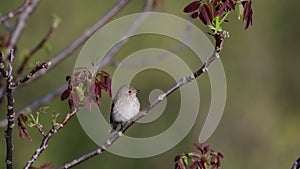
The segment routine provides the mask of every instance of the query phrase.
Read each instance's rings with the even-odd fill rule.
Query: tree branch
[[[0,23],[2,24],[3,23],[9,19],[14,17],[22,13],[30,3],[30,0],[25,0],[23,4],[18,8],[13,11],[9,12],[7,15],[3,15],[0,19]]]
[[[55,21],[54,21],[46,35],[30,52],[25,56],[20,66],[19,67],[15,76],[16,79],[18,79],[18,78],[22,73],[27,65],[29,61],[36,52],[43,47],[50,38],[56,29],[57,29],[59,22]]]
[[[191,75],[187,76],[186,76],[181,79],[166,91],[162,94],[155,100],[147,106],[128,122],[125,125],[125,126],[115,133],[109,138],[107,140],[104,144],[100,146],[96,149],[95,150],[83,155],[80,157],[58,168],[59,169],[65,169],[73,167],[97,155],[102,153],[108,149],[116,140],[122,136],[124,132],[126,132],[128,128],[132,125],[138,120],[144,116],[154,107],[160,102],[166,98],[169,95],[182,86],[192,81],[201,75],[208,70],[209,65],[215,60],[220,58],[220,56],[219,55],[223,47],[223,43],[225,38],[228,37],[228,32],[224,31],[222,32],[218,32],[215,36],[216,43],[215,45],[215,49],[213,53],[203,64],[200,68]]]
[[[6,81],[6,86],[7,105],[7,119],[8,123],[7,128],[5,132],[6,146],[6,165],[7,169],[12,169],[13,167],[13,149],[12,132],[15,124],[14,121],[15,120],[14,103],[15,101],[13,95],[12,82],[13,78],[12,73],[13,67],[12,69],[12,64],[14,57],[14,50],[12,49],[8,58],[8,66],[7,71],[5,68],[4,59],[1,52],[0,53],[0,71],[2,75]]]
[[[51,62],[51,66],[46,70],[43,70],[37,73],[35,77],[26,82],[26,84],[29,83],[34,80],[43,76],[47,71],[49,69],[53,68],[56,65],[69,56],[83,43],[96,31],[101,27],[116,14],[127,4],[128,4],[130,0],[119,0],[110,10],[93,25],[84,32],[76,39],[66,48],[63,50],[57,55],[52,58],[49,62]],[[0,101],[4,94],[4,88],[0,88]],[[20,35],[14,35],[18,37]],[[24,86],[22,85],[21,85],[17,87]],[[22,28],[23,29],[24,25]]]
[[[65,126],[66,124],[70,119],[73,115],[75,115],[77,110],[75,109],[70,111],[59,125],[53,126],[51,130],[45,135],[40,146],[37,148],[35,152],[32,156],[28,161],[24,167],[24,169],[29,169],[41,154],[48,146],[48,142],[52,137],[52,136]]]
[[[62,85],[62,86],[57,89],[56,89],[45,96],[37,100],[36,100],[29,105],[25,107],[16,113],[16,117],[17,117],[21,114],[27,113],[33,111],[33,109],[34,109],[46,103],[47,103],[55,97],[62,93],[67,87],[66,85]],[[7,119],[4,119],[0,121],[0,128],[5,126],[9,123],[7,123]]]
[[[51,62],[49,61],[47,62],[45,62],[36,66],[26,75],[19,80],[20,81],[14,82],[16,83],[12,86],[15,88],[21,84],[25,83],[30,80],[30,79],[34,77],[34,75],[38,73],[40,71],[44,69],[48,69],[51,64]]]
[[[129,29],[126,33],[122,38],[122,40],[117,43],[117,44],[112,47],[104,57],[100,63],[101,64],[97,65],[97,69],[95,70],[101,70],[103,66],[104,66],[110,63],[112,59],[113,56],[124,46],[127,41],[128,43],[129,38],[136,30],[145,19],[146,19],[147,15],[148,14],[142,14],[137,18]],[[149,12],[152,6],[153,2],[153,0],[146,0],[145,3],[144,7],[142,12]]]
[[[101,27],[113,16],[125,6],[130,0],[119,0],[111,9],[106,15],[99,20],[91,27],[87,30],[80,36],[74,41],[65,49],[60,53],[49,61],[48,63],[51,63],[51,67],[49,64],[49,68],[52,67],[57,64],[71,54],[96,31]],[[26,164],[24,168],[26,169],[30,168],[40,155],[47,147],[48,146],[48,142],[52,136],[62,128],[76,112],[76,108],[70,112],[70,114],[69,112],[63,121],[62,121],[60,125],[53,127],[43,139],[41,144],[38,149],[37,148],[35,152],[33,155]],[[15,84],[17,86],[22,83],[28,82],[31,77],[30,78],[26,78],[23,80],[21,79],[19,84]],[[32,80],[37,78],[43,75],[46,71],[40,73],[36,76]]]
[[[54,98],[55,97],[61,94],[67,87],[67,85],[63,85],[51,92],[45,96],[33,102],[29,105],[25,107],[16,113],[16,117],[17,117],[21,114],[28,113],[32,111],[34,109],[48,102]],[[177,45],[167,50],[173,53],[179,52],[180,51],[187,48],[186,47],[186,46],[182,44]],[[162,54],[151,57],[148,64],[152,63],[168,55],[167,53],[163,52]],[[108,57],[106,61],[107,64],[118,66],[120,63],[120,62],[112,60],[112,57]],[[7,125],[7,119],[4,119],[0,121],[0,128],[3,127]],[[137,62],[138,63],[134,63],[130,64],[131,63],[126,64],[126,66],[135,66],[144,64],[145,63],[141,63]],[[187,27],[187,36],[186,41],[190,40],[189,39],[190,33],[189,24]],[[105,66],[105,64],[102,64],[102,66]],[[107,56],[110,56],[108,53]],[[117,49],[120,50],[121,48]]]
[[[79,47],[82,43],[86,41],[86,39],[90,37],[95,31],[101,27],[129,2],[131,0],[119,0],[107,13],[107,14],[97,21],[93,26],[88,29],[59,54],[52,59],[51,60],[51,66],[48,66],[47,70],[53,67],[53,65],[57,64],[68,56]],[[64,85],[59,88],[43,98],[36,101],[31,104],[31,105],[27,106],[17,113],[17,116],[29,110],[32,110],[37,107],[47,102],[53,98],[54,97],[60,94],[66,87],[66,85]],[[32,78],[31,76],[30,80],[27,77],[26,83],[30,83],[27,81],[32,81],[33,80],[41,76],[46,73],[45,69],[42,73],[38,73]],[[6,120],[2,120],[1,122],[0,120],[0,127],[7,125],[7,121]],[[15,86],[18,87],[23,85],[19,81]],[[107,57],[106,61],[109,63],[111,58],[112,57]],[[4,89],[2,93],[4,94]],[[1,96],[1,91],[0,93],[0,98]]]
[[[130,0],[119,0],[106,14],[93,25],[89,28],[81,35],[75,40],[66,48],[62,51],[56,56],[51,59],[50,62],[52,63],[50,67],[48,68],[50,69],[52,68],[70,55],[83,43],[95,32],[100,28],[125,6]],[[36,76],[29,81],[28,82],[32,81],[40,77],[48,71],[46,70],[42,70],[44,71],[39,72]]]
[[[9,20],[5,20],[5,22],[4,20],[2,24],[7,31],[11,32],[13,29],[11,25],[8,21]],[[4,16],[3,15],[0,11],[0,18]]]
[[[6,52],[5,56],[6,58],[9,54],[9,51],[15,47],[18,40],[21,34],[25,27],[26,23],[27,20],[32,13],[35,9],[37,6],[39,2],[39,0],[30,0],[30,4],[28,1],[28,5],[25,5],[24,8],[26,9],[22,10],[22,14],[20,15],[16,26],[10,38]]]

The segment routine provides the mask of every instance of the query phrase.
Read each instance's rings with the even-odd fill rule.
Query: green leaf
[[[47,111],[49,108],[49,106],[43,106],[42,108],[41,106],[39,112],[42,113],[47,113]]]
[[[186,164],[184,165],[188,165],[189,163],[189,158],[186,156],[185,156],[182,158],[184,163]]]
[[[241,20],[243,16],[244,9],[242,3],[241,2],[237,4],[237,11],[238,19]]]
[[[84,92],[85,94],[85,87],[81,82],[75,89],[76,92],[79,97],[80,101],[80,102],[84,101],[85,97]]]
[[[59,118],[59,113],[54,112],[52,115],[52,125],[54,126],[58,126],[59,124],[57,121],[58,116]]]
[[[56,15],[57,14],[52,14],[52,17],[51,15],[53,22],[53,24],[57,26],[61,23],[61,18]]]

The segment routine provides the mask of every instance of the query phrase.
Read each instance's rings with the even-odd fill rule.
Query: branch
[[[3,59],[1,51],[0,53],[0,71],[2,75],[6,81],[6,86],[7,105],[7,122],[8,120],[7,130],[5,131],[6,147],[6,165],[7,169],[12,169],[13,167],[13,156],[12,158],[13,152],[13,148],[12,133],[15,123],[14,125],[15,116],[14,107],[14,103],[15,101],[13,96],[12,82],[13,78],[12,73],[13,67],[12,69],[12,64],[14,57],[14,50],[12,49],[8,58],[8,66],[7,70],[5,69],[4,58]]]
[[[30,3],[30,0],[25,0],[23,4],[18,8],[15,10],[10,12],[6,15],[2,16],[0,19],[0,24],[1,24],[8,20],[9,19],[14,17],[22,13]]]
[[[228,32],[222,31],[224,32],[219,32],[214,35],[216,40],[215,49],[213,53],[203,64],[200,68],[191,75],[187,76],[186,76],[181,79],[166,91],[162,94],[155,100],[147,106],[134,117],[129,121],[125,124],[125,126],[115,133],[109,138],[107,140],[104,144],[100,146],[95,150],[83,155],[80,157],[68,163],[67,163],[63,166],[59,167],[59,169],[65,169],[73,167],[97,155],[102,153],[108,149],[116,140],[122,136],[124,132],[126,132],[128,128],[132,125],[138,120],[144,116],[154,107],[160,102],[166,98],[169,95],[182,86],[192,81],[208,70],[209,65],[215,60],[220,58],[220,56],[219,55],[223,47],[223,43],[225,38],[228,37]]]
[[[50,60],[51,64],[52,63],[50,67],[48,68],[50,69],[52,68],[70,55],[83,43],[95,32],[100,28],[125,6],[130,0],[119,0],[106,14],[93,25],[89,28],[81,35],[75,40],[66,48],[57,55]],[[36,79],[40,77],[48,71],[46,70],[42,70],[44,71],[39,72],[34,78],[29,81],[27,82],[29,82]]]
[[[118,66],[122,63],[122,64],[123,67],[128,66],[126,67],[141,66],[153,64],[160,61],[167,56],[171,54],[164,52],[160,53],[162,54],[155,55],[148,58],[147,59],[146,61],[140,61],[128,62],[116,61],[111,60],[109,64],[111,65]],[[172,53],[176,53],[183,50],[187,48],[184,44],[179,44],[171,48],[167,49],[168,51]]]
[[[135,32],[142,22],[146,19],[147,15],[147,14],[144,13],[137,18],[129,29],[126,33],[122,38],[122,40],[117,43],[117,44],[113,46],[103,58],[99,65],[98,65],[96,70],[101,70],[102,67],[110,63],[112,59],[113,56],[124,46],[126,42],[128,42],[130,36]],[[152,6],[153,2],[153,0],[146,0],[145,3],[144,7],[142,12],[149,12]]]
[[[19,18],[16,26],[10,38],[6,52],[5,56],[6,58],[9,54],[9,51],[15,47],[18,40],[20,36],[26,25],[26,22],[29,17],[35,9],[37,6],[39,2],[39,0],[30,0],[30,4],[29,2],[27,6],[26,4],[24,7],[26,9],[22,10],[22,13]]]
[[[16,117],[17,117],[21,114],[26,114],[32,111],[36,108],[39,107],[44,104],[47,103],[54,98],[62,93],[67,87],[66,85],[63,85],[61,86],[40,99],[36,100],[30,104],[31,105],[26,106],[16,113]],[[174,53],[175,52],[181,51],[181,50],[186,48],[186,46],[182,44],[180,44],[168,50]],[[154,62],[160,58],[165,57],[163,56],[167,55],[166,53],[162,53],[162,54],[154,56],[153,55],[154,59],[149,60],[150,63]],[[0,128],[3,127],[5,127],[7,124],[7,119],[2,119],[0,122]],[[134,63],[130,64],[125,65],[127,66],[134,66],[144,64],[142,63]],[[120,63],[116,61],[110,61],[109,64],[116,65],[116,66]]]
[[[109,53],[113,51],[114,50],[110,50],[108,53],[100,63],[103,65],[98,65],[98,70],[99,70],[106,64],[101,63],[105,60],[105,63],[112,65],[117,66],[122,62],[118,61],[113,61],[111,58]],[[147,64],[151,64],[157,62],[164,57],[169,55],[168,53],[164,52],[161,53],[146,60]],[[187,48],[184,44],[181,43],[167,50],[171,52],[171,53],[175,53]],[[141,61],[141,62],[136,61],[133,63],[122,63],[122,66],[126,66],[130,67],[135,66],[141,66],[145,65],[145,61]],[[189,42],[190,41],[191,29],[191,25],[189,24],[187,24],[185,38],[185,42]],[[141,18],[147,17],[145,16],[140,16],[141,17],[136,20],[138,21],[135,22],[140,21],[141,23],[142,19]],[[131,35],[130,33],[129,35],[130,30],[126,33],[125,38],[127,35],[127,37]],[[110,58],[109,64],[108,61],[106,59],[106,57]],[[113,48],[117,47],[118,44],[113,47]],[[131,27],[135,27],[136,24],[135,24]],[[156,1],[153,1],[153,3],[156,3]],[[153,4],[152,7],[153,9]],[[129,28],[132,29],[134,28]],[[119,48],[118,50],[120,50]],[[123,38],[124,40],[124,37]]]
[[[63,128],[73,115],[75,115],[77,110],[75,109],[69,112],[64,119],[59,125],[53,126],[51,130],[45,135],[40,146],[37,148],[35,152],[32,156],[28,161],[25,166],[24,169],[29,169],[41,154],[48,146],[48,142],[54,134],[58,132],[59,130]]]
[[[33,102],[29,105],[25,107],[16,113],[16,117],[17,117],[21,114],[27,113],[33,111],[33,109],[37,108],[46,103],[47,103],[55,97],[61,94],[67,87],[68,86],[64,85],[56,89],[45,96]],[[6,126],[7,124],[7,119],[4,119],[0,121],[0,128]]]
[[[55,97],[61,94],[67,87],[66,85],[63,85],[58,88],[42,98],[39,99],[33,102],[29,105],[25,107],[16,113],[16,117],[17,117],[21,114],[27,113],[33,111],[33,109],[34,109],[48,102],[54,98]],[[179,52],[180,51],[186,48],[186,46],[182,44],[177,45],[167,50],[173,53]],[[149,59],[149,64],[158,60],[168,55],[167,53],[163,52],[162,54],[151,57],[151,59]],[[117,66],[121,63],[117,61],[112,61],[112,57],[107,57],[110,58],[106,60],[106,63]],[[8,120],[4,119],[0,121],[0,128],[5,126],[7,125],[7,121]],[[138,63],[126,64],[126,66],[135,66],[145,64],[141,62],[142,63],[136,62]],[[190,34],[189,25],[187,27],[187,36],[186,40],[187,42],[190,38],[189,39]],[[108,53],[106,56],[110,56]],[[103,67],[106,64],[102,64]],[[107,52],[110,53],[110,52],[111,51]]]
[[[72,53],[96,31],[101,27],[113,16],[125,6],[129,1],[130,0],[119,0],[106,15],[99,20],[91,27],[87,30],[80,36],[77,39],[71,43],[69,47],[68,47],[56,56],[47,63],[51,63],[51,67],[55,65],[64,59]],[[41,144],[38,149],[37,148],[35,152],[33,155],[26,164],[24,168],[26,169],[30,168],[40,155],[47,147],[48,146],[48,142],[52,136],[62,128],[76,112],[78,110],[74,109],[69,113],[67,115],[60,125],[53,127],[44,138]],[[31,77],[30,78],[26,78],[23,80],[21,79],[19,84],[27,82]],[[43,74],[47,72],[46,71],[39,73],[34,79],[39,77],[43,75]],[[18,84],[15,85],[18,86]],[[49,67],[50,69],[50,64]]]
[[[57,28],[59,24],[59,22],[55,21],[54,21],[45,37],[26,55],[23,60],[17,71],[15,78],[18,79],[18,78],[22,73],[27,65],[29,61],[36,52],[43,47],[50,38],[54,32]]]
[[[128,3],[131,0],[119,0],[107,13],[107,14],[97,21],[93,26],[89,28],[81,35],[66,48],[60,53],[52,59],[51,60],[51,66],[47,66],[47,70],[53,67],[53,66],[57,64],[71,54],[83,43],[96,31],[101,27]],[[43,98],[32,103],[32,104],[24,108],[20,111],[17,114],[17,116],[22,113],[23,113],[28,110],[31,110],[47,102],[54,97],[62,92],[65,87],[65,85],[54,91],[51,95],[51,93]],[[47,72],[46,71],[46,70],[42,70],[35,74],[35,77],[27,78],[26,83],[28,83],[31,81],[40,77]],[[1,120],[0,123],[0,127],[1,127],[7,124],[7,120]],[[4,95],[5,91],[0,89],[0,98]],[[14,86],[17,87],[23,86],[21,85],[25,83],[20,84],[20,82]]]
[[[15,27],[10,36],[10,37],[6,51],[5,55],[4,60],[6,60],[8,56],[11,49],[15,48],[17,42],[20,36],[26,25],[26,22],[29,17],[35,9],[37,6],[39,2],[39,0],[26,0],[22,6],[19,9],[15,10],[19,12],[15,12],[17,13],[21,12],[23,14],[21,14]],[[5,87],[7,86],[4,86],[0,88],[0,102],[2,102],[2,99],[5,93]],[[6,20],[5,18],[4,21]]]
[[[35,126],[44,138],[45,137],[47,136],[47,135],[43,129],[43,126],[40,124],[36,124]]]
[[[49,61],[47,62],[45,62],[34,67],[28,74],[23,77],[18,81],[15,83],[13,87],[16,87],[20,85],[21,84],[23,84],[30,80],[30,79],[34,77],[34,75],[38,73],[40,71],[44,69],[48,69],[51,64],[51,62]]]
[[[7,31],[11,32],[13,29],[11,25],[8,21],[9,20],[5,20],[5,22],[4,20],[2,24]],[[3,15],[0,11],[0,18],[4,16]]]
[[[117,13],[131,0],[119,0],[110,10],[93,25],[84,32],[76,39],[66,48],[57,55],[52,58],[49,62],[51,62],[51,66],[46,70],[41,71],[37,73],[35,77],[28,81],[26,82],[28,83],[34,80],[43,76],[47,71],[47,70],[52,68],[63,60],[67,58],[69,56],[83,43],[96,31],[100,28]],[[3,98],[4,92],[3,88],[0,88],[0,103],[1,101],[2,96]],[[18,86],[19,87],[23,85]]]
[[[300,167],[300,156],[294,163],[291,169],[299,169]]]

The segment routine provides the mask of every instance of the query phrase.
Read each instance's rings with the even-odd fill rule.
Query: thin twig
[[[56,89],[45,96],[41,98],[36,100],[29,105],[23,108],[15,114],[17,118],[20,114],[27,114],[34,110],[33,109],[37,108],[42,105],[47,103],[54,98],[62,93],[67,87],[67,85],[65,84]],[[146,63],[150,64],[167,55],[169,54],[164,52],[163,53],[152,57],[150,58],[153,58]],[[186,46],[182,44],[180,44],[168,50],[172,52],[172,53],[177,52],[186,48]],[[2,119],[0,122],[0,128],[6,126],[7,124],[7,119]],[[127,64],[124,66],[131,66],[129,67],[136,66],[140,66],[144,63],[140,63],[136,62],[138,63]],[[110,61],[111,62],[108,64],[117,65],[120,63],[115,61]]]
[[[6,165],[7,169],[12,169],[13,167],[13,147],[12,132],[15,124],[14,121],[15,120],[14,103],[15,101],[13,95],[13,91],[12,86],[11,88],[13,78],[12,73],[13,68],[12,67],[12,63],[14,59],[14,50],[12,49],[8,58],[8,67],[6,71],[4,64],[4,59],[1,52],[0,53],[0,71],[2,75],[6,81],[6,85],[7,107],[7,122],[8,120],[7,130],[5,131],[6,145]]]
[[[6,60],[9,54],[10,50],[14,48],[20,36],[26,25],[26,22],[29,16],[30,16],[37,6],[39,2],[39,0],[26,0],[26,1],[19,9],[21,8],[22,10],[21,9],[22,14],[19,16],[18,21],[15,27],[10,36],[10,37],[6,51],[5,55],[4,60]],[[5,91],[6,86],[4,86],[0,88],[0,100],[2,103],[2,98],[4,97]]]
[[[44,137],[46,137],[47,134],[46,133],[43,129],[43,126],[40,124],[36,124],[35,126],[42,135]]]
[[[52,136],[65,126],[66,124],[70,119],[73,115],[75,115],[77,110],[75,109],[70,111],[59,125],[53,126],[51,130],[46,134],[42,141],[41,145],[37,148],[35,152],[32,156],[28,161],[25,166],[24,169],[29,169],[41,154],[48,146],[48,142],[52,137]]]
[[[130,0],[119,0],[110,10],[93,25],[84,32],[68,46],[68,47],[63,50],[57,55],[53,57],[50,61],[52,63],[50,67],[46,70],[39,71],[34,78],[30,78],[32,79],[26,82],[28,83],[38,78],[43,76],[47,71],[47,70],[52,68],[72,54],[79,46],[83,43],[96,31],[100,28],[116,14],[127,4],[128,4]],[[4,94],[4,90],[1,90],[4,88],[0,88],[0,102]],[[18,87],[22,86],[23,85],[19,85]]]
[[[131,0],[119,0],[106,14],[93,25],[89,28],[81,35],[75,40],[66,48],[57,55],[50,60],[52,64],[51,65],[48,70],[52,68],[72,54],[79,46],[83,43],[96,31],[100,28],[106,23],[116,14]],[[44,71],[41,71],[33,78],[29,81],[28,82],[32,81],[40,77],[48,71],[46,70],[42,70]]]
[[[96,70],[101,70],[103,66],[104,66],[110,63],[112,59],[112,58],[125,44],[129,39],[129,38],[137,29],[141,24],[147,17],[149,15],[146,13],[144,13],[138,17],[131,26],[126,33],[118,43],[112,47],[97,66]],[[142,12],[149,12],[151,9],[153,2],[153,0],[146,0],[146,2],[145,4]]]
[[[30,2],[22,12],[18,19],[17,25],[16,26],[10,38],[6,52],[5,56],[6,58],[9,54],[9,51],[14,48],[20,36],[26,25],[26,22],[29,17],[36,8],[39,2],[39,0],[30,0]]]
[[[21,114],[26,114],[32,111],[36,108],[48,102],[54,98],[62,93],[67,87],[67,85],[65,84],[56,89],[45,96],[33,102],[29,105],[25,107],[16,113],[16,117],[17,117]],[[147,64],[151,64],[168,55],[170,55],[168,53],[164,52],[161,53],[161,54],[151,57],[147,62]],[[180,44],[176,46],[169,49],[167,50],[171,52],[171,53],[175,53],[180,51],[187,48],[186,47],[186,46],[182,44]],[[130,66],[128,67],[137,66],[141,66],[145,63],[140,62],[137,62],[133,63],[129,63],[121,65],[123,66]],[[7,119],[4,119],[0,121],[0,128],[3,127],[7,125]],[[114,65],[118,66],[120,63],[121,62],[111,60],[109,63],[110,65]],[[187,32],[189,32],[188,29]]]
[[[1,24],[8,20],[9,19],[14,17],[22,13],[30,3],[30,0],[25,0],[23,4],[18,8],[13,11],[9,12],[7,15],[3,15],[0,19],[0,24]]]
[[[15,10],[10,12],[6,15],[2,16],[1,14],[0,23],[1,24],[2,24],[11,32],[10,36],[10,40],[9,40],[5,55],[4,60],[6,60],[6,58],[9,54],[9,52],[16,44],[26,24],[26,21],[27,19],[34,10],[37,5],[39,1],[40,0],[35,1],[29,0],[25,0],[23,4],[18,8]],[[21,14],[22,12],[22,14],[18,20],[18,21],[15,28],[13,29],[9,23],[8,24],[7,20],[20,14]],[[0,98],[1,102],[4,95],[6,86],[5,85],[0,88]]]
[[[40,107],[42,105],[47,103],[54,98],[63,92],[67,87],[66,85],[62,85],[62,86],[56,89],[45,96],[37,100],[36,100],[29,105],[23,108],[15,114],[17,118],[20,114],[29,114],[27,113],[31,112],[36,108]],[[6,126],[7,124],[7,119],[4,119],[0,121],[0,128]]]
[[[98,70],[99,70],[104,66],[108,64],[118,66],[122,62],[120,61],[115,61],[111,59],[113,55],[111,54],[116,54],[121,48],[122,46],[120,45],[123,41],[128,40],[128,36],[129,38],[137,27],[138,29],[138,23],[141,23],[147,16],[145,16],[143,15],[138,18],[130,29],[122,39],[125,39],[123,40],[122,40],[113,47],[103,59],[99,65]],[[162,53],[152,57],[148,57],[150,58],[146,60],[148,61],[140,61],[142,62],[135,61],[134,63],[130,62],[122,63],[122,65],[123,67],[128,66],[128,67],[137,66],[143,66],[146,62],[148,65],[159,61],[160,60],[164,57],[169,55],[170,54],[166,52],[162,52]],[[171,53],[175,53],[187,48],[184,44],[181,43],[167,50],[171,52]],[[191,34],[191,24],[187,24],[186,28],[186,32],[185,37],[184,39],[186,43],[189,43]],[[148,12],[147,11],[146,9],[150,10],[150,6],[149,8],[147,5],[146,3],[145,6],[144,12]],[[153,3],[157,3],[156,1],[152,1],[152,6],[149,1],[148,6],[150,3],[152,9],[153,7]]]
[[[107,14],[97,21],[94,25],[89,28],[81,35],[66,48],[60,53],[52,59],[51,60],[51,66],[48,67],[48,69],[52,68],[53,66],[54,65],[58,63],[74,52],[78,47],[98,29],[103,26],[106,22],[125,6],[130,0],[119,0],[107,13]],[[41,104],[37,104],[40,102],[38,101],[34,102],[33,104],[24,108],[24,109],[17,113],[17,117],[21,112],[24,113],[27,109],[31,110],[37,107],[42,104],[46,103],[46,102],[50,100],[46,99],[45,100],[47,101],[41,101]],[[37,73],[30,81],[42,76],[42,75],[47,72],[44,69],[44,71]],[[4,126],[8,122],[6,120],[2,120],[1,122],[0,120],[0,127]],[[61,89],[65,87],[61,87],[55,92],[56,94],[54,95],[60,94],[62,90]],[[18,84],[17,87],[23,86]],[[51,99],[54,97],[51,93],[50,95],[53,96]],[[47,95],[46,98],[49,98]],[[0,92],[0,96],[1,98],[1,94]]]
[[[129,2],[129,0],[119,0],[106,15],[99,20],[79,37],[68,47],[59,54],[53,58],[48,62],[50,62],[52,66],[51,67],[55,65],[64,59],[68,56],[74,51],[89,37],[98,29],[102,26],[113,16]],[[49,139],[59,130],[64,127],[64,126],[69,120],[76,112],[76,108],[74,110],[67,114],[67,115],[60,125],[53,127],[44,138],[41,145],[40,146],[29,160],[25,166],[24,168],[26,169],[30,168],[44,150],[47,148]],[[36,78],[44,74],[47,71],[45,71],[41,73]]]
[[[36,66],[26,75],[19,80],[20,81],[15,82],[14,86],[13,86],[14,88],[20,85],[21,84],[25,83],[32,78],[33,78],[36,73],[44,69],[48,69],[51,64],[51,62],[49,61],[47,62],[45,62]]]
[[[36,52],[43,47],[50,38],[54,32],[57,28],[59,23],[54,21],[46,35],[30,52],[25,56],[21,64],[17,70],[17,72],[15,76],[16,79],[18,79],[18,78],[22,73],[27,65],[29,61]]]
[[[110,65],[119,66],[122,62],[122,67],[139,67],[147,65],[152,65],[160,61],[166,57],[170,55],[171,52],[172,53],[175,53],[187,48],[184,44],[179,44],[169,49],[168,50],[170,53],[169,53],[168,52],[162,52],[159,54],[150,57],[145,60],[137,60],[133,62],[127,62],[117,61],[111,60],[109,64]]]
[[[203,64],[200,68],[191,75],[187,76],[186,76],[181,79],[166,91],[162,94],[155,100],[147,106],[128,122],[126,123],[124,127],[114,134],[109,138],[107,140],[104,144],[100,146],[95,150],[83,155],[80,157],[58,168],[59,169],[65,169],[73,167],[97,155],[102,153],[108,149],[118,138],[122,136],[125,131],[138,120],[144,116],[154,107],[160,102],[166,98],[169,95],[182,86],[192,81],[208,70],[209,65],[215,60],[219,58],[219,55],[222,49],[224,40],[228,35],[228,33],[224,31],[225,32],[220,32],[215,35],[216,42],[215,49],[213,53]]]
[[[4,20],[2,24],[7,31],[12,32],[13,28],[12,25],[7,21],[9,20],[5,20],[5,22]],[[0,18],[4,16],[3,15],[0,11]]]

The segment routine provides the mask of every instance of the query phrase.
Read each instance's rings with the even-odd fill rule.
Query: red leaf
[[[46,164],[42,164],[40,167],[40,169],[48,169],[53,168],[53,164],[51,163],[44,163]]]
[[[218,152],[217,155],[219,157],[224,158],[224,155],[222,153]]]
[[[62,102],[63,101],[67,99],[70,95],[70,91],[71,90],[67,89],[61,94],[60,98]]]
[[[207,153],[209,151],[210,147],[210,145],[208,145],[203,148],[204,149],[204,153]]]
[[[232,0],[228,0],[227,2],[227,6],[233,10],[235,10],[235,5],[233,1]]]
[[[200,15],[199,14],[198,12],[194,12],[191,16],[192,18],[196,18]]]
[[[222,4],[222,6],[217,10],[216,15],[217,16],[221,15],[225,10],[226,8],[226,4]]]
[[[102,95],[100,82],[96,82],[95,87],[95,95],[99,97],[100,99]]]
[[[101,70],[101,72],[100,70],[101,74],[102,74],[106,76],[110,76],[108,75],[110,74],[105,71]]]
[[[22,114],[21,113],[18,117],[18,127],[19,135],[22,141],[23,139],[23,135],[25,135],[25,136],[28,140],[32,141],[32,139],[27,130],[25,124],[28,119],[26,115]]]
[[[98,81],[98,83],[100,90],[100,98],[101,96],[101,91],[102,89],[108,92],[110,97],[112,97],[111,90],[111,79],[110,75],[106,72],[102,70],[101,69],[100,74],[99,72],[97,76],[100,76],[100,80],[99,81],[96,77],[96,81]]]
[[[199,163],[201,162],[198,161],[194,161],[190,166],[189,168],[192,169],[194,169],[201,166],[200,165]]]
[[[201,159],[202,162],[205,163],[209,163],[209,160],[206,156],[202,156]]]
[[[201,8],[199,17],[201,20],[205,25],[210,25],[212,21],[212,17],[213,19],[211,11],[208,5],[204,4],[203,5]]]
[[[201,147],[202,146],[197,143],[192,144],[203,154],[204,152],[203,148]]]
[[[251,4],[252,6],[252,1],[250,0],[248,1],[246,1],[243,6],[244,6],[243,20],[245,24],[244,30],[246,30],[251,24],[252,26],[252,17],[253,13],[252,8]]]
[[[196,11],[198,9],[199,9],[201,3],[199,2],[201,1],[195,1],[191,3],[186,6],[183,11],[186,13],[188,13]]]

